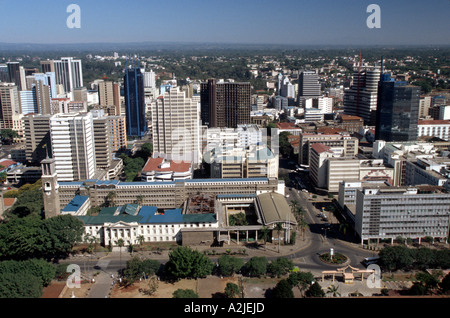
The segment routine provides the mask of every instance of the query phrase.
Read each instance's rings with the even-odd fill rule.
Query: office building
[[[21,82],[20,66],[19,62],[8,62],[6,63],[8,70],[8,82],[10,83],[14,83],[18,88],[20,90],[22,89],[21,85],[22,81]]]
[[[416,141],[418,134],[417,130],[418,126],[420,97],[420,87],[409,85],[405,82],[396,82],[389,80],[380,81],[378,96],[377,117],[375,133],[377,139],[388,141]]]
[[[74,89],[78,88],[83,87],[83,81],[82,64],[80,59],[75,59],[72,57],[62,57],[61,60],[54,60],[53,63],[55,75],[56,84],[61,84],[63,87],[66,94],[73,93]],[[43,71],[48,72],[49,68],[51,73],[51,67],[43,67]],[[41,64],[42,66],[47,64]]]
[[[5,64],[0,64],[0,82],[9,82],[9,73],[8,66]]]
[[[0,128],[3,129],[12,129],[18,131],[17,125],[15,123],[14,117],[22,113],[18,86],[12,83],[0,83],[0,111],[1,109]]]
[[[305,108],[305,100],[309,98],[321,96],[321,86],[318,79],[318,74],[314,71],[309,71],[305,70],[300,73],[299,77],[298,92],[298,103],[299,107]]]
[[[420,244],[422,238],[429,237],[440,239],[447,241],[449,230],[450,194],[441,187],[426,185],[420,185],[412,187],[366,186],[356,192],[356,204],[355,229],[361,240],[361,244],[370,240],[389,240],[390,242],[399,237],[406,239],[417,239]]]
[[[172,87],[152,103],[152,108],[151,112],[152,116],[154,157],[162,157],[168,160],[179,160],[193,162],[195,167],[201,162],[200,127],[199,106],[198,99],[192,98],[186,98],[186,93],[178,87]]]
[[[40,162],[47,157],[52,157],[52,147],[50,133],[50,119],[51,115],[28,114],[23,117],[24,123],[25,149],[26,159],[30,164],[35,165],[40,165]]]
[[[376,121],[377,98],[378,94],[378,83],[380,79],[380,69],[375,67],[365,67],[360,70],[359,68],[354,70],[352,84],[349,89],[345,90],[343,102],[344,108],[344,113],[350,115],[358,116],[363,118],[366,125],[374,126]]]
[[[120,84],[112,81],[105,81],[103,80],[98,82],[98,89],[99,105],[107,107],[110,106],[115,106],[111,108],[114,109],[114,114],[110,115],[117,115],[117,116],[121,115],[121,111],[120,88]]]
[[[91,113],[76,113],[72,114],[59,114],[53,115],[50,119],[50,132],[53,156],[55,160],[56,170],[58,177],[58,181],[73,181],[90,179],[94,177],[96,168],[93,118]]]
[[[207,82],[201,83],[201,90],[200,94],[201,100],[201,117],[203,125],[207,125],[209,127],[223,127],[236,128],[238,125],[251,123],[250,115],[251,111],[251,83],[218,82],[214,79],[209,79]]]
[[[124,78],[124,91],[125,103],[126,125],[127,136],[143,137],[147,130],[146,114],[144,94],[144,88],[143,77],[139,68],[133,67],[135,68],[127,68]]]
[[[437,137],[443,140],[450,141],[450,120],[418,120],[418,137],[427,136]]]

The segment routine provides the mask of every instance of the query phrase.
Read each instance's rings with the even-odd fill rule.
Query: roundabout
[[[341,253],[326,252],[319,255],[319,257],[320,261],[328,265],[343,265],[348,263],[349,262],[349,258],[345,255]]]

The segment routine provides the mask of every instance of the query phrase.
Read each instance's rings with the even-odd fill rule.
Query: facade
[[[140,68],[127,68],[124,78],[125,113],[126,115],[126,127],[127,135],[130,136],[142,137],[146,133],[147,129],[145,106],[143,77],[140,71]]]
[[[350,88],[344,91],[344,97],[343,101],[344,107],[344,113],[350,115],[358,116],[363,118],[366,125],[375,125],[378,93],[378,83],[380,79],[380,69],[375,67],[366,67],[361,70],[355,69],[353,73],[353,82]]]
[[[58,181],[72,181],[89,179],[94,177],[96,168],[94,134],[92,113],[77,113],[75,114],[59,114],[53,115],[50,119],[50,132],[53,156],[55,160],[56,170],[58,177]]]
[[[26,159],[30,164],[35,165],[40,165],[40,162],[48,156],[51,157],[52,155],[52,145],[50,135],[50,119],[51,115],[45,115],[29,114],[24,116],[24,126],[25,148]]]
[[[408,85],[404,82],[389,81],[381,81],[378,94],[377,119],[375,132],[377,139],[388,141],[416,141],[418,135],[417,128],[419,116],[420,92],[420,87],[416,86]]]
[[[418,239],[419,243],[422,238],[429,237],[447,240],[449,232],[450,194],[446,192],[443,188],[429,185],[411,187],[398,187],[366,186],[357,191],[356,200],[355,230],[360,237],[362,245],[365,241],[373,239],[388,239],[392,241],[398,237],[414,239]]]
[[[83,87],[83,81],[82,64],[80,59],[75,59],[72,57],[63,57],[59,60],[54,60],[53,63],[55,75],[56,83],[62,85],[66,94],[71,93],[77,88]],[[46,73],[48,71],[46,67],[45,69]],[[42,66],[47,64],[41,64]]]
[[[169,209],[179,208],[187,199],[191,195],[195,195],[199,192],[210,196],[233,193],[240,194],[258,194],[266,192],[276,192],[284,195],[284,182],[277,179],[259,178],[238,178],[234,179],[192,179],[176,181],[160,182],[122,182],[115,180],[91,180],[68,182],[59,182],[59,193],[61,204],[60,209],[64,208],[73,198],[77,194],[90,196],[91,206],[102,206],[106,201],[109,193],[114,193],[114,205],[122,205],[132,203],[136,201],[137,197],[141,195],[143,199],[142,205],[158,206],[158,208]]]
[[[186,93],[177,87],[172,87],[156,100],[152,105],[153,148],[154,150],[153,157],[163,157],[168,160],[179,160],[191,162],[196,166],[201,162],[200,125],[199,108],[198,101],[194,98],[186,98]]]
[[[218,82],[214,79],[210,79],[205,83],[201,83],[201,90],[200,94],[201,100],[201,116],[202,124],[211,127],[221,127],[236,128],[238,125],[251,123],[250,112],[251,114],[251,87],[250,83]]]
[[[299,107],[305,108],[305,100],[311,97],[319,97],[321,94],[321,86],[318,79],[318,74],[314,71],[305,71],[300,72],[299,78],[298,93],[298,97]]]
[[[327,146],[334,147],[342,147],[344,152],[343,154],[347,156],[355,156],[358,152],[359,141],[356,137],[352,137],[347,133],[326,134],[316,133],[306,133],[300,133],[299,154],[298,164],[309,165],[310,163],[310,152],[311,146],[315,143],[320,143]]]
[[[450,139],[450,120],[418,120],[418,137],[426,136],[430,136],[437,137],[444,140],[449,141]]]
[[[99,105],[107,107],[108,106],[115,106],[111,108],[115,110],[113,115],[121,115],[121,111],[120,88],[120,84],[115,82],[102,80],[98,82],[98,87]]]
[[[14,122],[15,116],[22,114],[20,102],[20,98],[18,86],[14,84],[10,83],[0,83],[0,108],[1,112],[0,123],[0,129],[12,129],[17,131],[17,126]]]

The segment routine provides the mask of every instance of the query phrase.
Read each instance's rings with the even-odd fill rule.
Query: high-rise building
[[[0,83],[0,125],[1,123],[0,129],[15,129],[14,120],[14,115],[18,115],[22,113],[21,109],[19,91],[18,86],[12,83]]]
[[[366,67],[363,69],[355,69],[353,73],[353,83],[349,89],[345,90],[343,103],[344,105],[344,113],[350,115],[358,116],[363,118],[366,125],[374,126],[376,119],[377,98],[378,92],[378,83],[380,79],[380,69],[375,67]]]
[[[98,85],[99,105],[107,107],[112,105],[114,110],[114,115],[121,115],[120,87],[120,84],[112,81],[98,81]]]
[[[77,113],[75,114],[59,114],[53,115],[50,119],[50,129],[53,157],[55,160],[56,170],[58,177],[58,181],[74,181],[90,179],[94,177],[96,167],[94,142],[93,119],[91,113]]]
[[[380,82],[378,96],[378,103],[376,115],[376,123],[375,136],[377,140],[394,141],[416,141],[418,134],[418,124],[420,100],[420,87],[409,85],[405,82],[401,81],[384,80]]]
[[[77,88],[83,87],[83,81],[82,64],[80,59],[75,59],[72,57],[62,57],[61,60],[55,60],[53,61],[55,76],[56,74],[56,83],[64,86],[65,93],[72,93],[76,87]],[[45,67],[46,72],[49,71]]]
[[[222,127],[237,128],[238,125],[251,123],[250,112],[251,114],[251,88],[250,83],[218,82],[214,79],[209,79],[208,82],[201,83],[201,115],[202,123],[210,127]]]
[[[50,135],[50,119],[51,115],[28,114],[23,117],[24,123],[25,149],[26,160],[33,165],[38,165],[41,161],[47,157],[52,157],[52,147]]]
[[[298,93],[298,103],[299,107],[304,107],[304,101],[309,98],[313,98],[321,96],[321,86],[319,82],[318,75],[315,71],[305,71],[307,70],[301,72],[299,76]]]
[[[7,62],[8,74],[8,78],[9,78],[8,82],[13,83],[19,88],[20,91],[21,87],[20,70],[20,66],[19,62]]]
[[[8,66],[5,64],[0,64],[0,82],[9,82],[9,77]]]
[[[196,165],[201,162],[200,143],[200,123],[198,99],[190,98],[186,98],[186,93],[178,87],[172,87],[156,100],[152,105],[152,112],[154,157],[162,157],[169,160],[178,160],[189,161]]]
[[[55,72],[55,68],[54,61],[52,60],[47,60],[45,61],[40,61],[41,69],[42,73],[53,72]]]
[[[142,137],[146,133],[147,129],[145,106],[144,87],[143,75],[141,73],[140,68],[135,67],[133,68],[127,68],[124,80],[125,111],[126,117],[126,127],[127,135],[130,136]]]

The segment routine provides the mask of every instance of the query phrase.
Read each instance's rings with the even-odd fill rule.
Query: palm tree
[[[302,235],[304,241],[305,239],[305,232],[306,228],[308,225],[307,221],[303,218],[301,219],[300,219],[298,223],[302,230]]]
[[[298,201],[294,200],[291,200],[291,204],[292,212],[296,212],[297,210],[298,205]]]
[[[261,230],[261,234],[264,241],[264,248],[266,248],[266,243],[269,236],[270,231],[265,225]]]
[[[137,240],[139,244],[139,245],[142,249],[142,245],[145,241],[145,237],[143,235],[139,235],[137,238]]]
[[[143,204],[144,196],[142,195],[138,195],[136,198],[136,202],[138,205],[142,205]]]
[[[341,296],[341,295],[338,291],[339,288],[338,287],[334,285],[330,285],[327,290],[327,294],[331,294],[334,297]]]
[[[114,200],[116,196],[116,192],[112,191],[108,193],[106,197],[106,204],[109,208],[110,207],[114,206]]]

